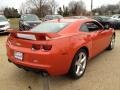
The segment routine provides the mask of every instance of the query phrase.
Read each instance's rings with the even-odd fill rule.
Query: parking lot
[[[120,90],[120,48],[120,32],[118,29],[116,32],[117,36],[116,37],[116,45],[114,50],[110,51],[105,51],[93,59],[88,62],[88,64],[87,69],[85,74],[81,79],[77,80],[73,80],[67,77],[68,76],[53,77],[49,77],[50,83],[50,90]],[[0,55],[2,59],[0,61],[0,90],[43,90],[43,77],[37,74],[35,74],[31,72],[27,72],[23,70],[18,68],[14,65],[13,64],[8,62],[6,54],[6,49],[5,44],[7,37],[7,35],[4,35],[0,36]]]

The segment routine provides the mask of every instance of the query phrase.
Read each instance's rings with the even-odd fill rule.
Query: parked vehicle
[[[69,18],[74,19],[87,19],[89,17],[83,16],[72,16]]]
[[[32,70],[36,71],[36,70],[47,73],[50,75],[54,76],[59,75],[63,75],[68,73],[72,78],[77,79],[81,77],[84,73],[86,69],[87,61],[94,57],[104,50],[106,49],[111,50],[114,48],[115,40],[115,33],[114,29],[110,28],[105,29],[101,24],[96,21],[92,19],[60,19],[59,21],[55,20],[44,22],[36,27],[27,32],[13,31],[10,32],[10,36],[8,37],[6,45],[7,47],[7,52],[8,60],[13,63],[19,67],[24,69],[27,70]]]
[[[120,20],[120,14],[115,14],[117,15],[113,15],[111,18],[113,19]]]
[[[38,16],[37,16],[33,14],[24,14],[23,16],[22,14],[19,22],[19,27],[20,31],[29,30],[38,25],[43,21],[39,20]]]
[[[9,32],[6,30],[10,28],[10,24],[8,20],[5,16],[1,15],[0,16],[0,33],[4,33]]]
[[[104,16],[93,16],[95,17],[91,17],[101,23],[104,27],[109,27],[114,28],[112,22],[110,21],[110,17]]]
[[[111,21],[112,26],[113,24],[114,29],[120,29],[120,14],[115,14],[117,15],[113,15],[109,21],[110,23]]]
[[[64,17],[60,15],[46,15],[43,21],[46,21],[56,19],[62,19]]]

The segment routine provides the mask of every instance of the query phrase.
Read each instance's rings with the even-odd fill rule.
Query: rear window
[[[43,23],[42,23],[36,27],[31,30],[33,32],[47,33],[52,33],[61,31],[62,29],[66,27],[69,23],[63,23],[49,22],[45,22]]]

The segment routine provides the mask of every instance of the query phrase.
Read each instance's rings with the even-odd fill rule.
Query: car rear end
[[[67,73],[67,72],[69,68],[70,58],[68,52],[67,52],[69,48],[69,38],[60,38],[61,36],[57,34],[43,33],[24,32],[12,32],[11,30],[10,36],[8,38],[6,46],[7,48],[7,53],[9,61],[20,67],[25,68],[37,70],[44,72],[46,72],[51,75],[61,75]],[[64,41],[64,45],[63,43]]]

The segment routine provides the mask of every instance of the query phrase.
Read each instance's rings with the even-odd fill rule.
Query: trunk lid
[[[9,43],[7,44],[9,44],[20,47],[29,48],[39,49],[44,47],[46,49],[50,49],[51,45],[52,46],[50,42],[53,38],[55,38],[61,36],[55,33],[39,33],[24,31],[25,32],[17,31],[10,31],[10,35],[7,42]]]

